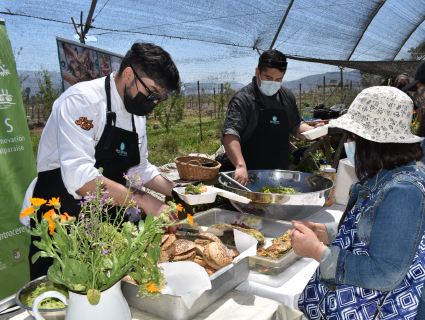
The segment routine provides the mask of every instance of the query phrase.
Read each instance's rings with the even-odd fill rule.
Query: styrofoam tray
[[[328,132],[328,125],[323,125],[325,126],[321,126],[308,131],[303,132],[300,134],[303,134],[307,139],[312,140],[316,139],[327,134]]]
[[[217,195],[233,200],[244,203],[249,203],[251,200],[247,198],[231,192],[218,188],[211,186],[207,186],[207,191],[201,194],[193,195],[183,194],[185,190],[185,187],[178,187],[173,189],[178,193],[181,200],[185,201],[187,204],[192,205],[211,203],[215,201]]]

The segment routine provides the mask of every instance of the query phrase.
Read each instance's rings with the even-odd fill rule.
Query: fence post
[[[221,82],[221,97],[222,101],[221,112],[222,114],[221,119],[224,119],[224,102],[225,102],[223,89],[223,85]]]
[[[326,84],[325,80],[325,76],[323,76],[323,104],[325,103],[326,99],[326,86],[325,86]]]
[[[299,87],[299,92],[300,102],[299,107],[300,111],[299,111],[301,115],[302,105],[302,95],[301,97],[302,93],[302,85],[300,82]]]
[[[201,107],[200,90],[200,85],[199,81],[197,82],[198,88],[198,95],[199,111],[200,127],[200,131],[201,141],[203,141],[202,126],[202,120]]]
[[[213,92],[214,96],[214,116],[215,120],[217,117],[216,102],[216,89],[214,86],[213,90],[214,88],[214,94]]]

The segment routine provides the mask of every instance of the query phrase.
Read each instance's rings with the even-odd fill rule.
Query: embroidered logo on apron
[[[126,150],[125,152],[125,145],[123,141],[120,146],[120,150],[116,149],[116,152],[121,156],[126,156],[127,158],[128,154]]]
[[[80,117],[79,120],[76,120],[75,123],[83,129],[88,131],[95,126],[92,124],[93,120],[87,120],[87,118],[85,117]]]
[[[270,121],[270,123],[275,124],[279,124],[279,121],[277,121],[277,117],[275,116],[272,117],[272,121]]]

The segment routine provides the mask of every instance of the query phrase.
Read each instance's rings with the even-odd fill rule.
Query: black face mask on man
[[[138,92],[134,98],[131,98],[129,94],[127,92],[127,88],[125,88],[124,99],[124,104],[126,111],[132,114],[139,116],[145,116],[153,111],[153,110],[157,104],[153,101],[148,100],[146,96],[141,92]]]

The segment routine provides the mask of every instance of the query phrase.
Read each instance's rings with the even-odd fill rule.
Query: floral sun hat
[[[386,86],[376,86],[365,89],[358,94],[346,113],[340,117],[329,122],[329,127],[337,127],[353,133],[371,141],[383,143],[414,143],[421,142],[424,138],[416,136],[411,133],[411,126],[413,111],[413,103],[409,96],[397,88]]]

